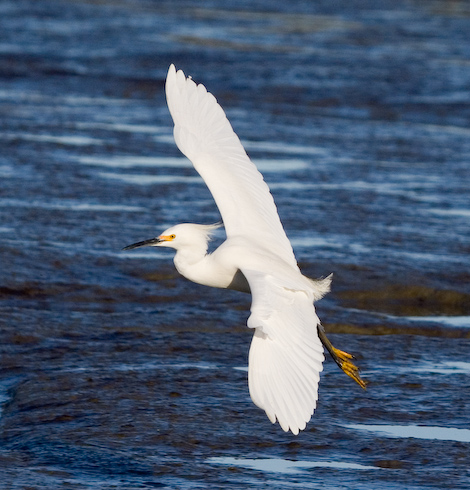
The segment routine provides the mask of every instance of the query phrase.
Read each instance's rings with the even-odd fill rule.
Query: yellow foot
[[[348,353],[335,348],[336,347],[331,346],[332,350],[328,350],[337,364],[343,371],[360,385],[364,389],[366,389],[366,381],[362,379],[359,373],[359,368],[350,360],[355,358]]]
[[[340,368],[349,376],[355,381],[364,389],[366,389],[367,382],[361,378],[359,372],[359,368],[351,361],[355,357],[348,353],[335,348],[326,336],[322,326],[318,324],[318,331],[319,337],[321,341],[325,347],[329,352],[333,359]]]

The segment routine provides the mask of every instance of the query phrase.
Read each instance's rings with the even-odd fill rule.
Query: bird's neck
[[[205,275],[206,268],[205,263],[207,260],[207,243],[202,243],[193,242],[190,247],[184,247],[177,249],[174,259],[175,266],[179,273],[186,278],[194,282],[201,283],[200,277]]]
[[[174,259],[175,266],[179,272],[183,275],[185,275],[183,271],[203,261],[207,254],[207,246],[194,246],[177,249]]]
[[[174,258],[174,264],[179,273],[187,279],[193,282],[211,287],[224,288],[228,288],[233,279],[235,272],[226,270],[217,263],[212,254],[208,254],[204,251],[192,248],[191,250],[186,250],[182,249],[178,250]]]

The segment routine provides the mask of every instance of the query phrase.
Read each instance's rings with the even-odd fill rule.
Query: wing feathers
[[[272,251],[296,268],[297,264],[291,246],[280,221],[274,201],[262,176],[248,157],[238,137],[234,132],[224,112],[213,95],[209,93],[203,85],[197,85],[181,71],[176,72],[175,65],[171,65],[168,72],[166,90],[168,106],[175,124],[174,134],[176,143],[183,154],[189,158],[211,192],[222,216],[228,237],[240,235],[245,236],[256,236],[259,241],[270,245]]]
[[[249,355],[249,390],[254,403],[265,411],[269,419],[273,422],[277,419],[282,428],[286,431],[290,430],[295,434],[304,429],[314,411],[318,397],[319,374],[322,370],[322,363],[324,359],[323,348],[318,336],[317,329],[318,319],[310,296],[303,291],[296,291],[280,286],[280,281],[266,274],[249,270],[242,270],[252,290],[253,300],[248,326],[255,329]]]

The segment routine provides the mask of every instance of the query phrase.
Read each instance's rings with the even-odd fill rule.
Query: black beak
[[[164,241],[157,237],[157,238],[148,239],[143,241],[138,242],[127,246],[121,250],[126,251],[142,247],[156,245]]]

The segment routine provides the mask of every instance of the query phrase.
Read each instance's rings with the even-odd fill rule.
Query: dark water
[[[47,1],[5,0],[0,3],[0,238],[1,242],[0,325],[0,489],[268,488],[273,489],[470,489],[470,231],[470,9],[466,1],[230,1]],[[250,298],[196,286],[177,277],[168,251],[121,253],[120,248],[182,221],[213,223],[220,218],[208,190],[174,146],[162,84],[171,61],[216,94],[250,154],[267,179],[304,272],[315,277],[335,272],[333,292],[317,307],[334,344],[356,354],[370,388],[364,392],[327,360],[321,382],[319,408],[305,431],[296,437],[271,424],[249,399],[245,370],[251,333],[245,326]]]

